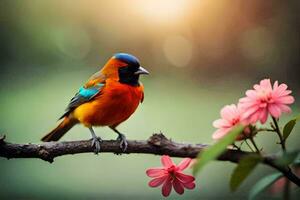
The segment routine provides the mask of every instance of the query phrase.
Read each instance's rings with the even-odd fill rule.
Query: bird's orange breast
[[[116,126],[124,121],[130,117],[134,112],[143,98],[143,86],[134,87],[126,84],[122,84],[116,81],[107,81],[104,87],[98,95],[94,99],[89,102],[83,104],[78,107],[74,110],[73,115],[76,119],[84,125],[88,127],[93,126]]]

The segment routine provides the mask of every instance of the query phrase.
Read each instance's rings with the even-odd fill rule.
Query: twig
[[[253,137],[251,137],[249,138],[255,149],[258,154],[260,154],[260,151]]]
[[[248,147],[252,152],[255,152],[250,145],[247,140],[244,140]]]
[[[275,132],[275,130],[274,129],[264,128],[259,128],[255,130],[258,132]]]
[[[122,152],[117,141],[113,140],[104,140],[101,144],[101,152],[105,153],[126,154],[134,153],[143,154],[166,155],[174,157],[184,157],[197,158],[198,153],[209,147],[209,145],[199,144],[191,144],[177,143],[168,139],[162,134],[153,134],[147,141],[143,140],[140,141],[136,140],[128,140],[128,147],[126,151]],[[94,152],[94,150],[91,145],[91,140],[63,142],[48,142],[40,144],[18,144],[8,143],[3,140],[0,143],[0,157],[4,157],[8,159],[13,158],[38,158],[49,162],[53,162],[55,157],[66,155],[83,153]],[[280,171],[291,181],[300,187],[300,180],[292,171],[287,168],[279,166],[275,163],[277,156],[263,156],[263,163],[272,167]],[[253,154],[252,152],[247,152],[239,150],[227,149],[217,160],[226,161],[237,163],[244,157]],[[101,158],[100,154],[99,158]]]
[[[277,134],[280,140],[280,142],[283,152],[286,152],[285,140],[284,140],[280,129],[278,125],[277,120],[273,117],[272,117],[275,127],[275,131]]]

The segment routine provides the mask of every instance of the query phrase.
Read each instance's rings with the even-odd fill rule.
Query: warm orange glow
[[[166,22],[171,23],[183,16],[184,12],[187,7],[187,1],[183,0],[135,0],[132,4],[133,6],[134,4],[133,9],[137,11],[143,16],[147,18],[152,21],[161,22]]]

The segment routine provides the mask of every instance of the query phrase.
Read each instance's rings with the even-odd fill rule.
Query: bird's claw
[[[126,138],[127,137],[123,134],[119,134],[119,137],[118,135],[117,141],[121,142],[120,143],[120,150],[121,148],[124,153],[127,149],[128,145]]]
[[[102,141],[103,140],[99,137],[94,137],[96,138],[92,138],[92,145],[91,143],[92,147],[95,147],[95,151],[94,149],[95,154],[98,154],[100,151],[100,144]]]

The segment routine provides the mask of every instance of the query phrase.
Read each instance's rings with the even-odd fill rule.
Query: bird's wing
[[[100,72],[102,71],[99,71],[97,72],[91,76],[87,82],[84,86],[86,88],[92,87],[93,86],[99,83],[104,83],[106,79],[106,76],[105,75]]]
[[[97,72],[92,76],[91,77],[85,85],[81,87],[77,93],[75,95],[70,101],[65,111],[65,113],[58,119],[61,119],[68,115],[77,107],[93,99],[96,95],[100,94],[100,93],[102,89],[105,85],[105,77],[101,74]]]

